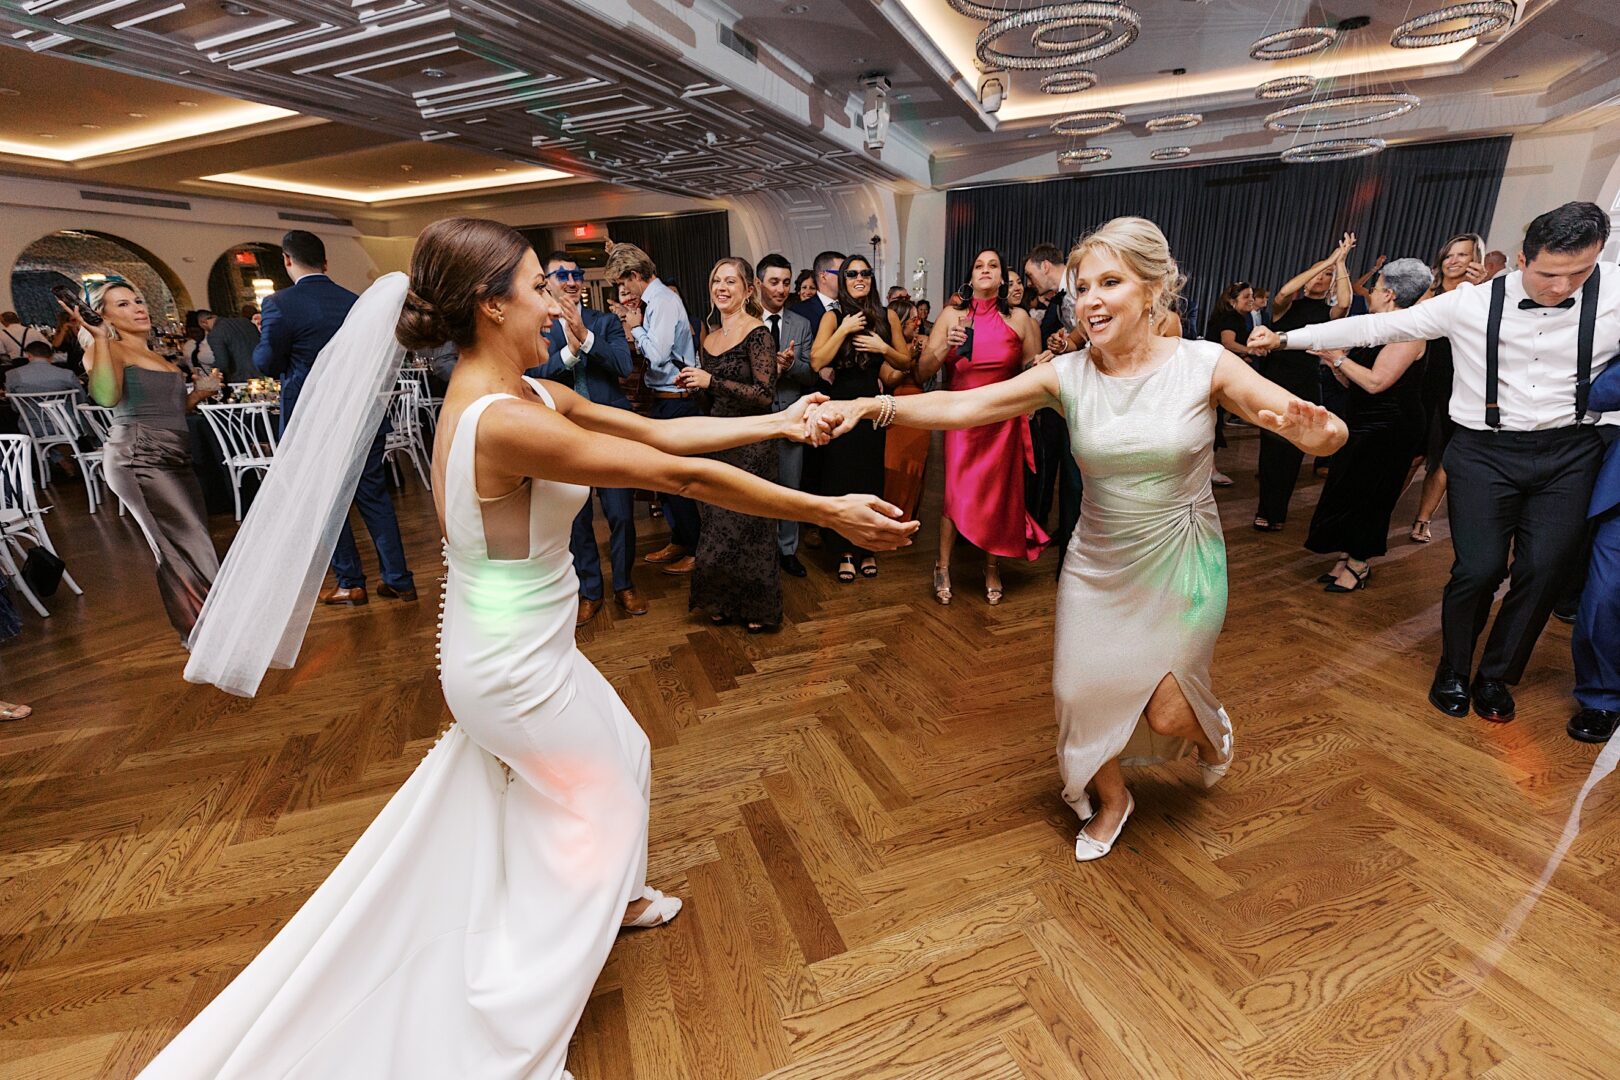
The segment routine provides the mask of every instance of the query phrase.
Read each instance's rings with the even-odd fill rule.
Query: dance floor
[[[1447,719],[1426,705],[1450,543],[1443,518],[1427,548],[1403,540],[1416,491],[1397,510],[1398,539],[1363,593],[1325,596],[1313,579],[1327,567],[1299,546],[1320,482],[1304,479],[1286,532],[1253,533],[1255,437],[1244,429],[1224,462],[1239,484],[1219,494],[1230,552],[1232,602],[1214,679],[1235,722],[1237,763],[1220,788],[1203,793],[1190,761],[1133,774],[1138,811],[1109,858],[1080,866],[1071,857],[1076,822],[1058,797],[1050,688],[1055,559],[1007,569],[1007,602],[985,606],[972,551],[958,549],[955,604],[938,607],[928,591],[939,499],[937,463],[916,548],[884,559],[878,579],[841,587],[818,554],[808,580],[785,579],[787,625],[774,637],[709,626],[686,612],[684,581],[640,571],[652,613],[633,621],[608,606],[580,640],[647,730],[654,748],[650,883],[687,900],[672,926],[621,937],[579,1029],[569,1066],[579,1080],[1165,1077],[1613,1077],[1620,1073],[1620,777],[1589,800],[1585,828],[1539,904],[1492,964],[1499,930],[1540,873],[1597,750],[1568,740],[1569,628],[1552,624],[1521,687],[1515,724]],[[399,505],[423,600],[317,612],[300,663],[247,701],[180,681],[184,657],[161,611],[146,547],[131,519],[85,513],[81,489],[64,484],[48,523],[86,596],[58,595],[0,654],[0,697],[32,703],[35,716],[0,729],[0,1076],[127,1078],[226,984],[304,901],[411,770],[447,719],[433,663],[439,544],[428,497],[412,483]],[[663,525],[641,519],[641,551],[663,543]]]

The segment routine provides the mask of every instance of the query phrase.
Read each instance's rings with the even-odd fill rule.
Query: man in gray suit
[[[265,376],[253,363],[253,354],[259,343],[260,332],[251,319],[230,317],[222,318],[210,311],[198,312],[198,324],[204,332],[216,365],[226,382],[244,382]]]
[[[780,254],[772,253],[761,259],[755,269],[760,302],[764,310],[763,321],[775,338],[778,350],[779,372],[774,411],[782,411],[792,406],[814,386],[817,380],[809,361],[814,331],[807,319],[785,307],[793,293],[793,276],[790,262]],[[782,570],[794,576],[805,577],[806,569],[797,556],[800,523],[786,520],[779,522],[779,559]],[[803,465],[803,445],[779,439],[779,484],[796,489],[800,487]]]

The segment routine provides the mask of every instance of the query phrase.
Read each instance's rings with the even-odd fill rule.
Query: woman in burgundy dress
[[[989,425],[947,432],[944,437],[945,497],[940,526],[940,552],[934,570],[933,586],[938,603],[949,605],[952,595],[949,572],[952,549],[958,532],[986,553],[985,584],[987,603],[997,605],[1003,597],[998,558],[1037,559],[1050,539],[1026,510],[1024,470],[1034,470],[1033,449],[1028,417],[1019,417]],[[1025,310],[1008,306],[1005,266],[998,252],[987,248],[976,255],[969,281],[957,302],[943,313],[930,336],[917,377],[924,383],[943,366],[948,390],[972,389],[1013,378],[1041,356],[1038,326]]]

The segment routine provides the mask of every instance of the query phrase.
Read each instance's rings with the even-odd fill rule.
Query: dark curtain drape
[[[708,277],[715,263],[730,254],[729,217],[725,210],[656,217],[616,219],[607,222],[607,233],[614,242],[628,242],[645,250],[657,267],[660,279],[666,284],[676,285],[692,321],[699,321],[708,309]]]
[[[949,191],[947,201],[946,289],[965,281],[976,252],[994,247],[1017,267],[1034,244],[1048,240],[1066,251],[1078,238],[1115,216],[1136,215],[1151,219],[1163,230],[1187,282],[1186,293],[1204,320],[1225,284],[1241,279],[1273,290],[1332,251],[1345,230],[1358,234],[1349,269],[1359,277],[1379,254],[1432,260],[1440,244],[1456,233],[1489,231],[1511,138],[1494,138],[1395,147],[1375,156],[1345,162],[1289,165],[1275,159],[1216,163],[1207,166],[1084,176]]]

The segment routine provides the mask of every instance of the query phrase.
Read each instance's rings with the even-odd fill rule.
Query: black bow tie
[[[1573,308],[1575,304],[1575,297],[1571,296],[1556,304],[1543,304],[1529,298],[1521,299],[1518,305],[1521,310],[1527,310],[1548,308],[1567,309]]]

